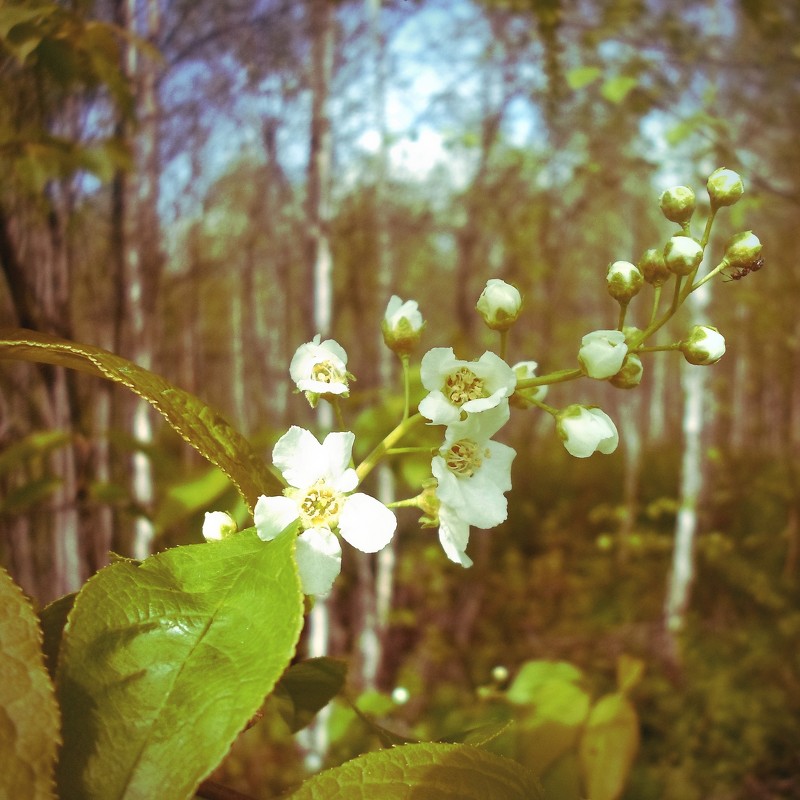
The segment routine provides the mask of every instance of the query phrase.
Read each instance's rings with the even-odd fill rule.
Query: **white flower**
[[[465,421],[453,423],[446,429],[444,444],[432,461],[432,473],[439,483],[435,493],[442,504],[458,509],[458,516],[466,523],[484,529],[493,527],[503,522],[507,516],[507,501],[503,493],[511,489],[511,464],[516,454],[512,447],[489,440],[508,420],[510,413],[507,403],[481,413],[468,416]]]
[[[688,338],[681,343],[681,349],[686,360],[692,365],[711,365],[720,360],[726,351],[725,339],[715,327],[698,325],[693,327]]]
[[[304,594],[323,595],[329,591],[341,568],[341,548],[335,530],[351,545],[364,552],[377,552],[389,543],[395,532],[396,518],[390,510],[376,499],[361,493],[351,494],[359,482],[355,470],[349,467],[354,436],[351,432],[331,432],[321,444],[309,431],[293,425],[278,441],[273,450],[273,461],[289,485],[283,496],[267,497],[262,495],[256,503],[254,515],[258,537],[269,542],[296,521],[302,530],[297,540],[296,559]]]
[[[217,511],[205,513],[202,529],[202,534],[206,540],[219,540],[227,537],[237,532],[238,528],[236,523],[227,512]]]
[[[597,379],[606,379],[616,374],[621,367],[627,351],[627,346],[624,333],[617,330],[597,330],[582,337],[582,345],[578,354],[578,359],[584,371],[589,377]]]
[[[445,504],[441,504],[438,511],[439,525],[439,539],[446,556],[452,561],[466,568],[471,567],[473,562],[465,553],[469,538],[469,524],[462,520],[455,509]]]
[[[290,364],[290,374],[299,391],[305,392],[308,399],[313,408],[321,395],[338,395],[347,396],[349,389],[348,380],[350,376],[346,369],[347,355],[345,351],[336,341],[331,339],[320,342],[321,337],[318,333],[311,342],[301,345],[294,354]]]
[[[486,323],[492,330],[508,330],[518,317],[521,309],[522,303],[521,295],[517,288],[499,279],[489,279],[477,303],[476,307]]]
[[[617,429],[610,417],[598,408],[573,404],[559,412],[556,419],[557,431],[566,449],[571,455],[581,458],[589,457],[596,451],[606,454],[613,452],[617,447],[619,439]]]
[[[424,322],[416,301],[410,300],[403,302],[397,295],[392,295],[387,306],[382,323],[382,331],[385,343],[391,350],[399,355],[408,354],[419,344]]]
[[[511,403],[516,406],[524,408],[529,408],[532,404],[533,400],[543,401],[547,394],[549,388],[546,384],[523,389],[517,388],[511,399]],[[536,377],[536,373],[538,366],[537,361],[525,361],[519,362],[512,367],[518,382]]]
[[[513,393],[516,383],[514,371],[497,355],[488,351],[477,361],[469,362],[456,359],[452,348],[434,348],[424,355],[421,364],[421,378],[423,385],[430,392],[419,404],[419,412],[434,424],[448,425],[461,419],[462,415],[482,412],[500,405]]]

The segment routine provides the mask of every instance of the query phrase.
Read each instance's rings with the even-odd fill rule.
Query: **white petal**
[[[293,425],[277,442],[273,450],[273,463],[281,472],[283,476],[290,485],[297,488],[308,488],[325,475],[326,463],[323,447],[310,431]]]
[[[358,480],[356,473],[349,467],[352,455],[352,449],[355,437],[352,432],[333,432],[328,434],[322,444],[322,451],[324,455],[323,476],[327,483],[340,492],[350,492],[356,487]]]
[[[291,524],[299,518],[299,509],[295,501],[285,496],[277,496],[269,497],[261,495],[258,499],[254,511],[254,519],[257,530],[257,534],[263,541],[269,541],[275,538]]]
[[[343,538],[350,544],[363,552],[372,553],[383,549],[392,539],[397,523],[394,513],[379,501],[365,494],[357,493],[346,498],[339,520],[339,530]]]
[[[509,420],[510,414],[509,403],[504,400],[494,407],[480,413],[471,414],[463,421],[459,419],[448,426],[445,432],[445,448],[460,439],[468,438],[480,443],[487,441]]]
[[[478,473],[471,477],[458,477],[450,471],[441,457],[437,456],[432,459],[432,473],[439,483],[435,493],[442,503],[458,510],[459,517],[467,523],[483,529],[491,528],[502,523],[507,517],[507,502],[502,489]]]
[[[431,391],[419,404],[418,409],[421,415],[429,420],[431,424],[444,425],[449,425],[459,420],[461,415],[461,410],[450,403],[441,391]]]
[[[472,561],[465,553],[469,538],[469,525],[459,518],[455,510],[443,504],[439,510],[439,539],[445,553],[450,560],[461,565],[466,568],[472,566]]]
[[[325,350],[337,360],[340,362],[342,367],[346,367],[348,357],[346,352],[342,346],[333,339],[329,339],[321,342],[320,347]]]
[[[441,390],[445,376],[450,372],[457,362],[452,348],[433,348],[423,356],[420,367],[420,375],[423,386],[430,391],[436,391]]]
[[[295,555],[303,592],[308,595],[325,595],[331,590],[333,583],[341,570],[341,546],[336,536],[326,528],[311,528],[302,533],[297,539]]]

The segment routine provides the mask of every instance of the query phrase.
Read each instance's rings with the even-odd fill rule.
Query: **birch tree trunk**
[[[312,107],[307,188],[307,205],[308,247],[313,303],[312,316],[315,329],[324,339],[330,332],[333,312],[332,257],[329,236],[330,204],[330,175],[332,147],[329,99],[333,67],[334,37],[334,23],[333,6],[328,0],[308,0],[309,28],[312,52],[311,76],[312,96]],[[330,639],[330,607],[327,600],[318,598],[307,620],[308,641],[307,648],[309,658],[328,655]],[[314,725],[308,728],[306,766],[314,772],[321,767],[328,748],[327,707],[318,714]],[[318,407],[317,421],[321,432],[328,431],[332,426],[332,414],[329,404],[321,403]]]
[[[677,636],[685,626],[695,572],[695,543],[698,524],[698,505],[703,491],[706,467],[703,451],[703,434],[709,367],[694,366],[684,362],[682,366],[681,381],[683,396],[683,414],[682,418],[683,448],[680,488],[680,500],[675,529],[675,541],[664,609],[664,621],[667,638],[667,655],[676,667],[680,665],[680,659]],[[710,298],[710,286],[706,284],[691,295],[687,303],[694,324],[703,317]]]
[[[140,122],[133,138],[133,170],[124,177],[123,202],[123,246],[125,277],[123,284],[124,320],[127,324],[127,336],[123,336],[128,358],[146,369],[152,369],[156,297],[162,264],[160,245],[160,228],[157,211],[159,167],[158,144],[159,112],[156,84],[156,64],[152,58],[140,58],[135,44],[128,44],[126,56],[126,70],[135,87]],[[154,529],[148,516],[154,497],[152,468],[148,457],[140,447],[134,454],[132,460],[132,493],[135,504],[146,512],[135,519],[132,555],[139,560],[151,554]],[[139,0],[125,0],[124,10],[125,28],[131,34],[155,43],[160,29],[160,11],[158,0],[145,0],[144,13],[139,11]],[[134,438],[143,447],[153,441],[153,422],[149,406],[144,400],[136,400],[132,414],[131,427]],[[144,18],[145,30],[139,31],[139,21]]]

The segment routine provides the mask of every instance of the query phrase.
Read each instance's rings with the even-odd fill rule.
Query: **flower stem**
[[[399,358],[401,358],[404,389],[404,408],[402,420],[404,421],[409,418],[410,406],[410,379],[409,356],[405,353]]]
[[[499,355],[501,359],[506,360],[508,333],[507,329],[500,331],[500,342]]]
[[[581,369],[565,369],[537,377],[519,380],[516,385],[516,389],[525,389],[543,385],[550,385],[556,383],[565,382],[579,378],[583,375]]]
[[[406,419],[405,419],[390,432],[373,450],[356,469],[356,472],[360,483],[374,468],[380,460],[389,450],[397,442],[410,430],[424,418],[418,413]]]
[[[654,287],[653,304],[649,322],[648,323],[648,327],[653,324],[656,318],[658,309],[660,302],[662,290],[662,285],[658,285]]]
[[[386,451],[386,455],[393,455],[421,453],[431,453],[435,452],[435,448],[419,446],[421,447],[410,447],[388,448]]]
[[[340,431],[345,431],[348,429],[345,423],[339,400],[337,396],[327,396],[326,398],[334,410],[335,419]]]
[[[558,409],[534,398],[530,398],[530,401],[535,405],[543,410],[548,412],[554,417],[558,415],[559,411]]]

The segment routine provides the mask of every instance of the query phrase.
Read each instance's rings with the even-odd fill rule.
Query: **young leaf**
[[[614,693],[601,698],[592,709],[581,739],[579,755],[587,794],[593,800],[617,800],[622,793],[639,745],[639,726],[636,712],[629,700],[622,693]]]
[[[516,762],[468,745],[428,743],[419,743],[400,746],[367,754],[307,780],[298,791],[290,795],[290,800],[410,800],[414,798],[428,798],[440,800],[537,800],[544,798],[540,784],[532,773]]]
[[[20,329],[0,329],[0,357],[47,363],[75,369],[123,384],[151,404],[180,436],[229,477],[245,500],[251,513],[259,494],[276,495],[281,493],[283,487],[262,458],[255,453],[246,439],[227,423],[221,414],[191,394],[173,386],[160,376],[102,349],[72,342],[42,333]]]
[[[44,665],[41,649],[41,634],[34,611],[19,588],[5,571],[0,569],[0,712],[0,797],[39,800],[55,797],[53,786],[53,771],[58,743],[58,711],[51,682]]]
[[[260,706],[292,658],[302,624],[303,603],[293,553],[295,537],[285,534],[266,544],[251,529],[220,541],[175,548],[141,562],[117,561],[91,578],[78,594],[64,632],[58,666],[58,691],[64,718],[64,744],[58,772],[61,797],[88,800],[117,800],[137,798],[189,798],[197,784],[215,768],[237,735]]]

